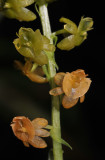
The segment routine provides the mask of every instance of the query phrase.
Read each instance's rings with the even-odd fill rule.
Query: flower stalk
[[[58,138],[61,138],[61,134],[60,119],[60,100],[58,96],[52,96],[52,127],[53,125],[52,135],[55,136],[57,135]],[[39,6],[39,13],[42,25],[43,30],[43,34],[48,38],[50,39],[50,43],[52,44],[53,43],[53,39],[51,37],[51,29],[48,13],[47,4],[42,4],[44,5]],[[47,53],[48,59],[48,71],[50,78],[50,82],[49,80],[50,84],[51,88],[57,87],[56,86],[56,85],[53,79],[54,75],[55,77],[56,71],[56,67],[54,63],[54,54],[53,52],[49,52]],[[63,160],[63,157],[62,144],[53,139],[53,152],[54,160]]]

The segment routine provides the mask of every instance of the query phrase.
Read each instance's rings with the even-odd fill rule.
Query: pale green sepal
[[[60,41],[57,45],[58,48],[62,50],[70,50],[74,48],[75,46],[75,36],[73,35],[71,35],[67,37]]]
[[[59,21],[67,24],[65,26],[64,24],[64,29],[68,31],[69,33],[74,34],[77,32],[77,26],[74,22],[69,19],[62,17],[62,19],[61,17]]]

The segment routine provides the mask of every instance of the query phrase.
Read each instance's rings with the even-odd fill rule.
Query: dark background
[[[85,70],[89,75],[92,80],[92,84],[87,94],[84,103],[81,104],[79,103],[74,107],[68,110],[61,107],[61,116],[62,132],[62,136],[73,148],[72,152],[68,147],[63,146],[65,160],[94,160],[98,159],[104,160],[105,158],[104,154],[105,148],[104,144],[105,138],[104,124],[105,120],[105,108],[104,110],[105,105],[104,98],[105,100],[104,77],[104,63],[105,65],[104,56],[104,35],[105,37],[104,28],[104,11],[102,1],[93,1],[95,2],[87,1],[75,1],[63,0],[59,0],[49,5],[49,13],[51,21],[52,31],[55,31],[62,28],[63,25],[59,23],[59,18],[62,16],[69,18],[77,24],[79,23],[81,16],[92,17],[94,21],[94,29],[88,33],[88,38],[81,46],[77,47],[69,52],[56,50],[56,56],[55,54],[56,61],[59,67],[59,71],[68,72],[75,70],[80,68]],[[50,97],[48,94],[49,88],[49,84],[37,84],[33,83],[27,78],[14,68],[13,63],[14,59],[23,60],[23,57],[16,51],[12,42],[16,38],[16,34],[21,26],[26,27],[32,27],[35,31],[40,25],[40,20],[38,19],[33,22],[21,22],[21,23],[16,20],[11,20],[0,16],[0,139],[0,156],[4,159],[8,158],[11,159],[17,158],[18,159],[30,159],[47,160],[48,151],[52,147],[52,143],[50,138],[45,138],[49,146],[45,149],[36,149],[32,147],[28,148],[24,147],[21,141],[20,141],[14,136],[10,126],[13,117],[20,115],[23,115],[32,119],[39,117],[43,117],[49,120],[49,123],[51,123],[50,116],[51,109],[50,104]],[[34,4],[29,8],[34,10]]]

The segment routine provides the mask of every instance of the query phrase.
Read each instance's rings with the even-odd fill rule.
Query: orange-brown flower
[[[60,87],[57,87],[51,90],[50,90],[49,94],[55,96],[60,95],[64,93],[63,99],[62,100],[62,104],[64,108],[68,108],[66,109],[73,107],[78,101],[80,97],[80,102],[82,103],[84,101],[85,95],[88,90],[90,86],[91,82],[90,78],[86,78],[87,76],[84,71],[85,70],[79,69],[70,73],[69,72],[65,73],[61,72],[56,74],[54,78],[55,83]]]
[[[48,121],[46,119],[42,118],[37,118],[31,121],[26,117],[22,116],[16,116],[18,117],[14,117],[12,122],[11,125],[13,132],[16,137],[21,140],[26,147],[30,147],[28,146],[31,145],[36,148],[43,148],[47,147],[47,145],[45,141],[41,138],[39,137],[47,137],[51,134],[46,130],[42,128],[44,128],[48,125]]]
[[[44,74],[42,69],[39,65],[34,71],[31,71],[32,67],[32,62],[30,61],[26,61],[24,66],[20,61],[15,60],[15,65],[18,69],[22,71],[24,75],[25,75],[32,81],[38,83],[44,83],[48,82],[47,78],[43,76],[45,75]]]

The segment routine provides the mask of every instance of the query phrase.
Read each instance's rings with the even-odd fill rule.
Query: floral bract
[[[31,60],[36,63],[40,65],[43,65],[48,63],[48,60],[46,55],[45,52],[54,52],[55,50],[55,49],[54,45],[50,44],[50,40],[46,37],[42,35],[41,34],[39,29],[38,28],[35,32],[30,28],[25,28],[21,27],[18,34],[18,38],[13,41],[15,42],[13,42],[18,52],[25,57],[29,58]]]
[[[61,17],[60,22],[67,23],[64,25],[64,29],[68,34],[69,32],[69,36],[68,36],[62,40],[57,44],[57,47],[61,49],[62,50],[70,50],[77,46],[79,46],[87,37],[87,31],[91,30],[93,25],[93,21],[92,18],[88,17],[84,18],[82,17],[78,27],[77,26],[75,23],[70,20],[66,18],[62,18]]]
[[[68,73],[57,73],[54,78],[55,83],[60,87],[57,87],[51,90],[50,90],[49,94],[54,96],[61,95],[63,92],[64,94],[62,101],[62,104],[64,108],[69,108],[73,107],[78,101],[80,97],[80,100],[81,104],[84,100],[85,95],[89,88],[91,83],[91,80],[88,78],[85,77],[87,76],[84,71],[85,70],[79,69],[70,73],[66,72]]]
[[[32,20],[36,19],[36,15],[31,11],[28,9],[24,7],[26,7],[34,3],[34,0],[3,0],[5,1],[1,0],[0,4],[1,3],[2,10],[1,8],[3,14],[9,18],[18,19],[16,20],[23,21],[34,21]]]
[[[23,142],[26,147],[30,147],[28,146],[31,145],[36,148],[43,148],[47,147],[47,145],[45,141],[41,138],[39,137],[47,137],[51,134],[46,130],[41,128],[47,127],[46,126],[48,125],[48,121],[46,119],[42,118],[37,118],[32,121],[30,121],[27,117],[21,116],[16,116],[18,117],[14,117],[11,125],[14,135]]]

